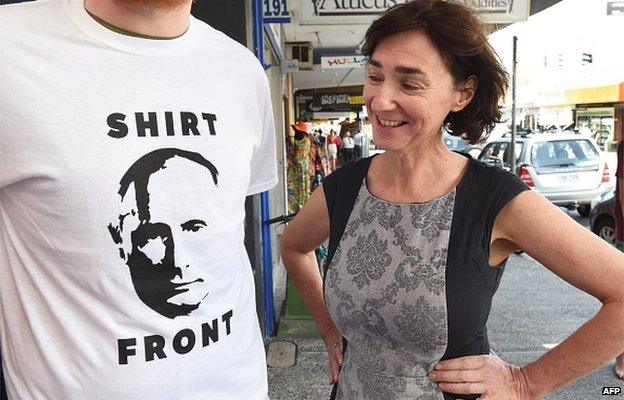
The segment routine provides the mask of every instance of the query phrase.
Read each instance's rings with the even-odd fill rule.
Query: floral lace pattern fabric
[[[448,247],[455,197],[455,191],[426,203],[396,204],[374,197],[363,182],[342,237],[327,271],[325,286],[325,297],[331,316],[348,341],[348,346],[335,399],[349,400],[414,399],[444,399],[443,394],[426,376],[443,355],[447,346],[447,321],[445,277]]]

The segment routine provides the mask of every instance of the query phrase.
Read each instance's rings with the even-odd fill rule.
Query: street
[[[600,304],[597,300],[566,283],[527,255],[522,254],[510,256],[498,291],[494,298],[492,311],[488,324],[490,343],[493,351],[507,362],[522,366],[535,359],[566,337],[596,313]],[[269,368],[269,393],[272,400],[328,399],[332,388],[326,383],[326,359],[324,347],[320,339],[284,339],[293,341],[298,344],[296,365],[288,368]],[[624,388],[624,382],[615,378],[611,363],[567,387],[547,396],[548,400],[602,399],[602,388],[610,386]],[[589,219],[579,217],[575,211],[566,211],[570,216],[586,227]]]

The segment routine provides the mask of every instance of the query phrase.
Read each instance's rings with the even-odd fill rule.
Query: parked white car
[[[580,215],[585,217],[589,216],[591,200],[614,187],[610,180],[608,165],[596,143],[593,139],[575,134],[536,134],[516,138],[516,155],[517,175],[530,187],[543,195],[554,204],[571,209],[576,208]],[[505,137],[488,143],[479,156],[479,160],[494,165],[511,170],[511,138]]]

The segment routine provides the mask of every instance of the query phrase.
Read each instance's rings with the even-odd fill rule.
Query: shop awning
[[[569,104],[580,104],[603,103],[611,103],[624,102],[624,82],[612,85],[596,87],[568,90],[565,93],[566,102]]]

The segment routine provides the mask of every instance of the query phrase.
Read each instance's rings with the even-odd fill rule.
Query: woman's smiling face
[[[439,51],[425,33],[419,30],[411,30],[389,36],[378,44],[370,58],[364,90],[364,98],[373,127],[374,143],[380,148],[387,150],[408,150],[418,143],[434,139],[434,135],[438,136],[448,112],[461,110],[465,105],[461,90],[456,87]]]

